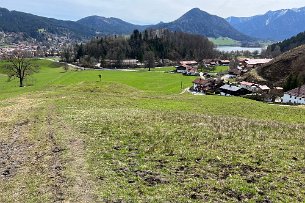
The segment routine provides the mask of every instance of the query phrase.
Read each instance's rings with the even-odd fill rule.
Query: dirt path
[[[185,93],[189,91],[189,88],[185,88],[180,94],[180,95]]]
[[[50,171],[50,175],[52,179],[51,189],[53,194],[54,202],[94,202],[93,189],[91,178],[87,171],[85,153],[85,144],[76,131],[64,121],[61,118],[56,112],[55,106],[51,105],[48,107],[47,120],[47,125],[48,139],[51,145],[51,159],[49,163]]]
[[[93,186],[91,178],[89,174],[87,173],[85,156],[84,151],[84,143],[81,139],[76,139],[71,141],[70,150],[71,154],[73,154],[75,158],[72,161],[73,165],[72,163],[71,169],[75,174],[75,183],[72,189],[73,193],[76,194],[75,199],[78,202],[86,203],[95,202],[96,198],[92,193],[93,189]]]
[[[0,196],[0,202],[92,202],[96,202],[93,194],[94,190],[90,175],[87,171],[85,152],[85,143],[75,130],[68,124],[64,121],[52,101],[47,101],[40,98],[23,96],[22,97],[0,101]]]

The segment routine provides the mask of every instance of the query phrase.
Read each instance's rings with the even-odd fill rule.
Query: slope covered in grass
[[[240,98],[232,97],[180,95],[180,82],[191,85],[192,78],[158,72],[148,72],[90,71],[61,73],[59,68],[48,68],[51,62],[39,61],[46,66],[36,76],[36,85],[20,90],[11,83],[6,83],[5,78],[1,78],[1,95],[4,94],[0,102],[0,142],[1,148],[0,183],[0,202],[24,201],[29,202],[54,201],[87,202],[200,202],[208,201],[219,202],[301,202],[305,200],[304,182],[305,178],[304,167],[305,109],[300,107],[290,107],[274,106]],[[102,74],[102,82],[98,82],[97,74]]]

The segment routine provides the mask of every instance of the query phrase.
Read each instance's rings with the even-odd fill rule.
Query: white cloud
[[[17,10],[31,13],[43,16],[65,19],[76,20],[89,15],[98,15],[108,17],[117,17],[130,22],[144,24],[157,23],[161,21],[169,22],[176,19],[192,8],[197,7],[212,14],[218,15],[222,17],[235,16],[250,16],[258,14],[262,14],[270,10],[276,10],[280,9],[301,7],[305,6],[304,0],[259,0],[255,1],[251,0],[186,0],[33,0],[29,1],[21,0],[0,0],[0,5],[11,10]]]

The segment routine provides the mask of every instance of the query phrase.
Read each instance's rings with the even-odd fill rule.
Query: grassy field
[[[239,46],[240,44],[240,42],[234,40],[229,38],[224,37],[221,37],[217,38],[209,38],[209,40],[213,42],[215,45],[220,46]]]
[[[211,73],[219,73],[224,72],[229,70],[229,67],[227,66],[216,66],[214,70],[211,71]]]
[[[305,157],[304,153],[305,131],[305,108],[271,105],[236,97],[204,96],[181,94],[181,81],[186,88],[194,78],[155,71],[124,72],[120,71],[64,71],[50,61],[37,61],[42,67],[41,72],[33,76],[32,85],[20,89],[16,81],[6,82],[6,77],[0,76],[0,192],[0,202],[305,202]],[[99,82],[98,74],[102,74],[102,82]]]

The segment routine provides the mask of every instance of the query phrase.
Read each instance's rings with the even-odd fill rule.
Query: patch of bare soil
[[[45,102],[43,107],[41,104],[42,100],[30,99],[23,95],[22,97],[4,101],[9,104],[0,108],[0,184],[14,185],[10,190],[0,195],[0,200],[20,201],[25,197],[32,197],[39,193],[46,194],[46,198],[54,202],[95,202],[92,194],[94,193],[89,173],[87,172],[85,154],[85,143],[77,136],[69,125],[64,122],[60,115],[56,114],[56,107]],[[41,184],[31,186],[35,192],[30,194],[27,187],[27,182],[33,177],[41,178]],[[44,119],[36,119],[36,115],[45,115]],[[6,199],[5,194],[12,195]]]
[[[54,198],[54,202],[61,202],[65,200],[64,188],[67,187],[66,182],[67,182],[63,172],[64,171],[64,167],[60,157],[63,150],[57,143],[55,136],[55,130],[52,125],[52,119],[51,115],[48,115],[47,120],[47,138],[51,145],[51,153],[50,151],[51,159],[49,165],[50,176],[49,176],[52,180],[51,189]]]
[[[7,179],[9,179],[15,176],[24,164],[30,161],[31,157],[29,155],[29,150],[31,146],[31,144],[25,140],[22,139],[22,135],[29,122],[27,120],[16,124],[12,130],[11,131],[11,139],[9,140],[4,140],[0,141],[0,180]]]

